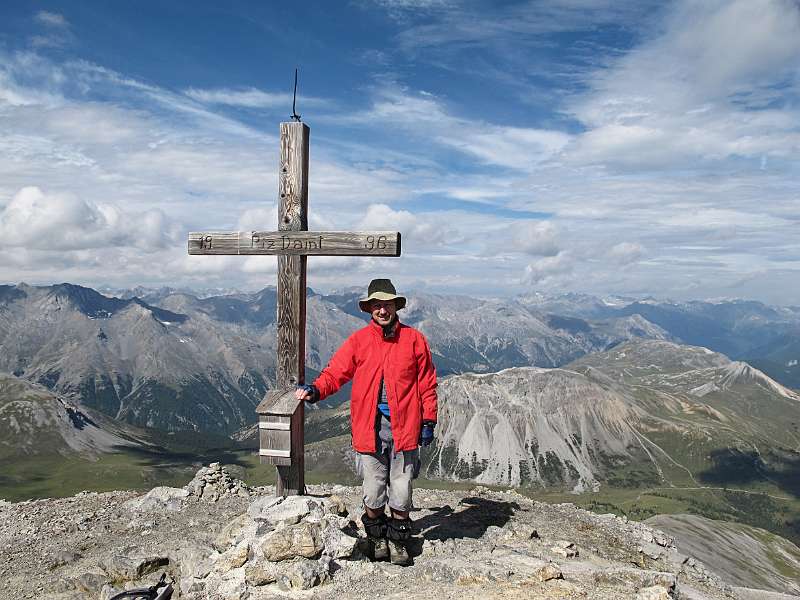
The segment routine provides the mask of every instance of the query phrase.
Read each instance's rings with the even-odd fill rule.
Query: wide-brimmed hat
[[[370,282],[368,288],[367,297],[360,299],[359,304],[360,309],[365,312],[370,312],[369,303],[373,300],[380,300],[385,301],[394,300],[396,304],[396,309],[399,310],[405,307],[406,303],[406,298],[397,294],[394,286],[390,279],[375,279]]]

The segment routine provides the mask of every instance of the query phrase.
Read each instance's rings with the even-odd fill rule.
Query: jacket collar
[[[393,340],[397,338],[400,330],[403,326],[399,319],[396,316],[396,322],[393,335],[389,337],[384,337],[383,328],[370,318],[369,325],[368,325],[371,331],[382,339],[389,340]]]

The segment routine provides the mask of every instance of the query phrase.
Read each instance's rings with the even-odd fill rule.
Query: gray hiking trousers
[[[363,499],[365,506],[371,509],[380,509],[388,503],[389,507],[397,511],[409,511],[412,506],[412,480],[418,476],[420,468],[419,448],[408,451],[394,452],[390,420],[381,414],[379,424],[376,422],[376,453],[356,453],[356,470],[363,478]]]

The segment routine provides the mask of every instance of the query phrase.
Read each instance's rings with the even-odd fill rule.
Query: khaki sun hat
[[[381,300],[386,301],[391,300],[395,300],[397,310],[404,308],[406,304],[406,298],[402,296],[397,295],[395,288],[390,279],[373,279],[368,286],[368,293],[367,297],[360,299],[359,304],[360,309],[364,312],[370,312],[369,305],[370,301],[375,300]]]

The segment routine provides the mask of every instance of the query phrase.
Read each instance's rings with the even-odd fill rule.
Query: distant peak
[[[722,389],[729,389],[733,384],[749,383],[753,382],[768,388],[784,397],[794,400],[800,401],[800,395],[777,382],[761,371],[742,361],[733,361],[725,367],[725,372],[721,383]]]

